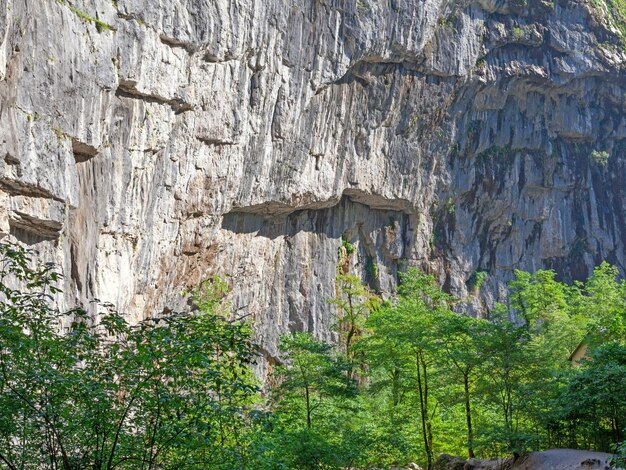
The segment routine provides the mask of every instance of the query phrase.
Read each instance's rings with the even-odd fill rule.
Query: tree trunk
[[[428,414],[425,390],[423,389],[421,371],[421,360],[420,362],[421,353],[416,354],[417,377],[420,402],[420,411],[424,445],[427,456],[427,466],[428,470],[432,470],[432,453],[430,445],[431,441],[429,438],[429,434],[433,434],[429,431],[429,427],[427,423],[428,418]]]
[[[473,435],[472,422],[470,402],[469,380],[467,372],[464,376],[464,386],[465,404],[465,408],[467,428],[468,450],[468,455],[470,459],[475,457],[473,446],[473,442],[474,438]]]
[[[307,385],[305,388],[306,408],[306,415],[307,429],[311,429],[311,412],[310,399],[309,388]]]
[[[346,350],[346,356],[348,360],[349,364],[349,368],[347,372],[348,382],[353,378],[353,357],[351,349],[352,339],[355,332],[355,327],[354,310],[352,298],[352,294],[348,294],[348,304],[349,314],[348,312],[349,327],[348,332],[346,338],[346,342],[345,346]]]
[[[428,446],[430,458],[432,462],[433,450],[433,442],[432,425],[431,418],[429,412],[428,400],[429,392],[428,379],[427,368],[423,353],[420,356],[420,361],[422,366],[424,389],[424,407],[426,415],[426,422],[428,441]],[[432,464],[432,463],[428,465],[430,469]]]

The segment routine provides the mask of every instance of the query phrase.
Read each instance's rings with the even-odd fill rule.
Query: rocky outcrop
[[[514,269],[554,268],[564,279],[584,278],[601,259],[626,267],[625,104],[624,50],[614,22],[594,1],[558,1],[336,0],[254,1],[250,0],[0,0],[0,233],[31,246],[44,258],[57,260],[66,274],[62,304],[71,305],[97,299],[113,302],[136,319],[168,309],[185,308],[184,291],[214,272],[231,277],[233,305],[252,318],[268,357],[276,354],[277,335],[290,329],[307,329],[332,339],[333,306],[326,302],[334,293],[338,249],[343,238],[357,247],[350,261],[353,270],[379,292],[392,291],[398,270],[412,264],[435,274],[450,292],[468,297],[468,309],[478,315],[502,297]],[[490,274],[480,290],[471,287],[477,271]]]
[[[490,460],[484,460],[473,458],[468,460],[442,453],[434,464],[434,470],[527,470],[540,469],[597,470],[609,470],[619,468],[613,465],[614,455],[606,453],[571,449],[551,449],[546,451],[530,452],[514,457]]]

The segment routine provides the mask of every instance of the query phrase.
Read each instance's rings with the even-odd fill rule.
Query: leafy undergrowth
[[[606,8],[610,16],[611,23],[619,32],[622,38],[622,44],[626,39],[626,0],[594,0],[594,3],[598,8],[602,9]]]

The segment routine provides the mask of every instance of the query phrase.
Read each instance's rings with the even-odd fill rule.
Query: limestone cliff
[[[411,264],[436,274],[449,291],[469,298],[469,308],[477,313],[501,298],[514,269],[554,268],[564,279],[582,278],[603,258],[625,269],[626,212],[626,56],[615,19],[601,0],[479,0],[475,1],[421,0],[0,0],[0,229],[5,237],[31,245],[43,259],[56,260],[65,273],[63,304],[72,305],[96,298],[114,303],[135,318],[186,306],[182,292],[213,273],[232,276],[234,308],[251,315],[267,355],[274,355],[277,335],[289,329],[306,329],[329,339],[338,251],[343,237],[358,248],[350,259],[352,270],[380,292],[392,291],[398,270]],[[490,273],[480,290],[471,286],[477,272]]]

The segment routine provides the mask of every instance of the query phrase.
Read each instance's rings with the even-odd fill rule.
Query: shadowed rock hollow
[[[623,69],[626,59],[619,34],[606,10],[589,1],[565,1],[325,0],[264,1],[168,0],[0,0],[0,230],[5,237],[33,246],[43,259],[55,259],[66,274],[62,304],[71,305],[97,298],[112,302],[135,318],[186,306],[182,292],[213,273],[232,276],[234,307],[251,316],[268,357],[276,354],[277,335],[290,329],[306,329],[329,339],[338,251],[343,237],[358,248],[349,263],[375,290],[392,291],[398,269],[412,264],[435,274],[451,293],[470,297],[469,310],[478,314],[501,298],[514,269],[554,268],[565,280],[583,278],[603,258],[625,270],[626,81]],[[478,294],[470,289],[472,275],[479,270],[491,274]]]

